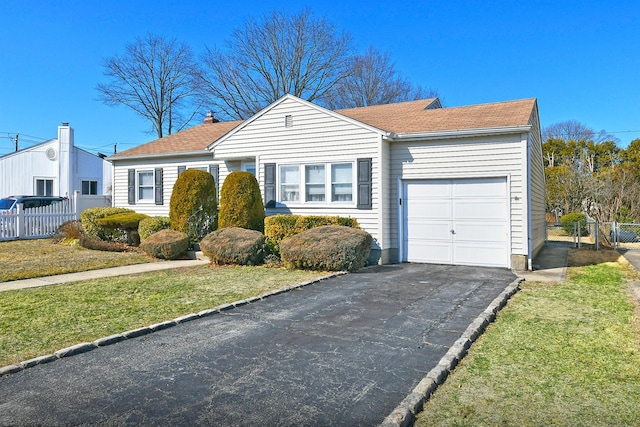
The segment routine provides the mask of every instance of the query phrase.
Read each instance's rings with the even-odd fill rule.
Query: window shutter
[[[270,208],[275,208],[276,190],[276,163],[268,163],[264,165],[264,193],[265,207]]]
[[[357,209],[372,209],[372,158],[361,158],[357,160]]]
[[[178,166],[178,176],[183,173],[186,169],[186,166]]]
[[[215,184],[216,192],[216,197],[218,197],[219,193],[219,165],[209,165],[209,173],[213,176]]]
[[[134,205],[135,203],[136,194],[135,185],[135,169],[129,169],[128,172],[128,204],[130,205]]]
[[[154,176],[155,176],[155,205],[163,205],[163,168],[156,168]]]

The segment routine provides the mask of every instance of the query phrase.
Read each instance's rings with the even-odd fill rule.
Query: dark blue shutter
[[[154,176],[155,176],[155,205],[163,205],[163,168],[156,168]]]
[[[276,163],[269,163],[264,165],[264,192],[265,208],[275,208],[276,200]]]
[[[372,158],[361,158],[357,160],[357,209],[372,209]]]
[[[183,173],[186,169],[186,166],[178,166],[178,176]]]
[[[135,169],[129,169],[128,172],[128,204],[130,205],[134,205],[135,203],[136,196],[135,183]]]

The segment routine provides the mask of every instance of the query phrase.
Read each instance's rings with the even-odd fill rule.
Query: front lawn
[[[112,267],[158,261],[138,252],[108,252],[92,250],[83,248],[78,245],[70,246],[55,243],[54,239],[38,239],[34,240],[0,241],[0,282],[32,278]]]
[[[592,251],[572,251],[569,261],[582,267],[570,267],[567,283],[523,283],[521,291],[514,296],[481,338],[473,346],[468,355],[430,399],[416,422],[416,426],[640,426],[640,335],[628,279],[638,279],[638,274],[623,260],[586,265],[589,254],[601,256]]]
[[[298,271],[261,267],[215,267],[204,265],[196,267],[182,268],[130,276],[107,278],[69,284],[3,292],[0,295],[0,367],[50,353],[65,347],[175,318],[185,314],[194,313],[223,304],[260,295],[268,291],[309,280],[327,274],[320,272]]]

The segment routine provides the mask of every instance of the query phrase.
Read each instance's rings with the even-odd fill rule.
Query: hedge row
[[[276,255],[280,255],[280,243],[287,238],[316,227],[331,225],[336,225],[359,229],[360,228],[355,218],[334,216],[315,216],[283,215],[279,214],[265,218],[265,227],[266,245],[269,252]]]

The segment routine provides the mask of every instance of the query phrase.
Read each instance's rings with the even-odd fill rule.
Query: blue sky
[[[93,152],[113,153],[113,144],[118,142],[118,152],[154,139],[147,122],[124,107],[108,107],[97,100],[96,85],[104,80],[101,59],[123,52],[125,44],[148,32],[176,38],[187,43],[198,55],[207,46],[221,45],[248,16],[259,16],[275,9],[296,12],[308,6],[316,16],[323,16],[340,28],[349,32],[361,51],[371,45],[392,55],[398,70],[413,82],[438,91],[446,107],[534,97],[538,99],[542,127],[565,120],[577,120],[597,131],[604,129],[619,138],[622,147],[640,136],[640,36],[637,24],[640,20],[640,4],[636,1],[368,1],[345,0],[301,1],[235,1],[231,2],[162,0],[96,1],[92,0],[27,2],[18,0],[0,0],[1,33],[0,44],[0,156],[14,150],[13,135],[20,134],[20,148],[57,136],[57,126],[67,121],[75,129],[75,145]]]

